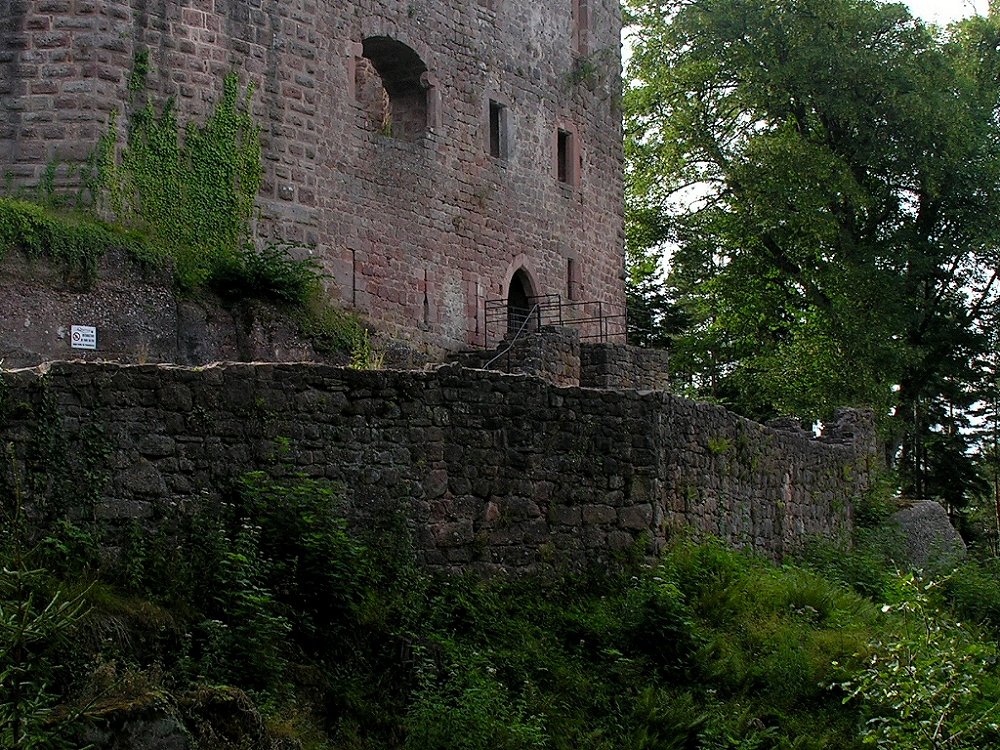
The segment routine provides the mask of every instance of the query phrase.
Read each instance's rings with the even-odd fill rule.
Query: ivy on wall
[[[188,123],[182,133],[173,101],[168,101],[160,113],[149,98],[131,114],[124,144],[119,145],[117,121],[115,117],[98,145],[96,160],[99,210],[113,215],[118,222],[142,231],[164,253],[175,261],[178,284],[188,290],[208,285],[219,272],[231,271],[250,250],[250,226],[262,177],[260,131],[249,110],[254,87],[242,91],[235,72],[224,77],[222,96],[204,124]],[[136,71],[146,70],[141,54],[136,61]],[[134,79],[129,88],[141,87]]]
[[[122,113],[115,113],[86,164],[70,167],[70,175],[81,179],[74,195],[65,194],[56,187],[57,163],[49,164],[37,189],[15,189],[7,183],[7,196],[0,196],[0,259],[12,249],[61,263],[68,274],[89,282],[96,280],[98,261],[112,247],[121,248],[145,264],[165,263],[173,267],[176,285],[183,294],[209,289],[228,302],[260,298],[291,308],[300,330],[321,351],[354,352],[361,345],[371,348],[357,315],[334,308],[324,295],[322,269],[314,259],[293,257],[294,244],[275,243],[259,248],[251,234],[263,171],[259,128],[252,115],[253,86],[242,87],[235,71],[223,77],[221,96],[204,121],[181,124],[173,99],[158,106],[146,91],[150,65],[148,51],[137,53],[128,85],[130,99],[125,127],[121,127]],[[365,358],[368,367],[377,366],[377,359]]]

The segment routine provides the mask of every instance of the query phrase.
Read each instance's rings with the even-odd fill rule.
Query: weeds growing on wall
[[[118,222],[142,230],[175,261],[178,281],[183,288],[192,289],[208,284],[220,269],[233,268],[247,248],[262,173],[259,131],[250,111],[253,88],[242,91],[235,72],[224,77],[221,97],[203,124],[188,123],[182,131],[173,102],[169,100],[159,111],[150,98],[130,113],[125,143],[119,146],[117,122],[114,118],[99,145],[97,155],[99,209],[110,213]],[[135,83],[135,96],[141,96],[141,84]]]
[[[13,250],[19,250],[31,258],[47,258],[59,264],[68,275],[90,282],[96,278],[98,261],[110,247],[124,248],[134,257],[152,263],[154,258],[143,238],[138,234],[103,222],[83,212],[58,212],[38,203],[16,198],[0,197],[0,259]]]

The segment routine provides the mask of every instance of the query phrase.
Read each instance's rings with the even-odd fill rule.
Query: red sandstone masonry
[[[159,95],[176,97],[183,116],[203,114],[220,91],[222,75],[234,68],[258,89],[254,109],[264,125],[265,178],[260,203],[259,237],[312,243],[331,279],[330,294],[367,313],[390,332],[435,347],[455,348],[482,340],[482,301],[507,295],[504,284],[522,264],[538,294],[566,294],[567,258],[576,262],[575,294],[619,308],[624,302],[619,10],[616,0],[589,1],[583,37],[572,25],[573,0],[511,0],[490,5],[456,0],[416,4],[402,0],[317,3],[311,0],[265,3],[236,0],[148,3],[135,0],[7,0],[0,3],[0,168],[23,185],[37,180],[48,161],[79,162],[92,148],[112,111],[121,108],[135,51],[148,47],[154,69],[150,82]],[[413,48],[426,67],[428,131],[413,142],[389,137],[373,129],[355,92],[358,48],[367,37],[388,36]],[[556,134],[559,127],[575,133],[577,184],[560,184],[554,169]],[[488,102],[491,97],[505,104],[509,146],[506,159],[488,155]]]

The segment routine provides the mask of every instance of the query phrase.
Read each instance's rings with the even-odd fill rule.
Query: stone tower
[[[220,94],[223,75],[232,70],[256,85],[255,112],[263,128],[265,175],[259,203],[258,237],[310,243],[330,276],[330,293],[394,334],[434,348],[455,348],[491,339],[488,300],[542,296],[558,300],[565,318],[593,317],[594,307],[575,303],[599,302],[604,315],[621,313],[624,301],[621,114],[620,15],[618,0],[93,0],[0,0],[0,169],[21,185],[37,181],[48,163],[73,163],[85,159],[114,111],[123,109],[132,63],[144,49],[153,67],[148,82],[158,97],[175,97],[182,119],[203,115]]]

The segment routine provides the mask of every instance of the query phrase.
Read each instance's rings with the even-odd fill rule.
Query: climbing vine
[[[221,98],[203,124],[189,123],[181,130],[173,100],[169,100],[159,111],[150,97],[131,113],[124,144],[119,145],[117,118],[113,118],[99,145],[97,159],[99,208],[113,215],[122,224],[139,229],[175,261],[178,283],[187,290],[208,284],[220,269],[229,268],[247,251],[256,197],[262,178],[260,131],[249,110],[254,91],[252,85],[242,90],[235,72],[224,77]],[[139,89],[148,67],[139,56],[129,88]]]
[[[75,197],[63,195],[56,186],[57,163],[49,164],[32,196],[8,183],[0,200],[0,259],[13,248],[30,257],[43,257],[62,263],[68,275],[90,282],[96,278],[98,262],[110,247],[120,248],[146,264],[170,263],[181,292],[209,289],[230,303],[255,297],[295,308],[300,329],[321,351],[352,351],[364,330],[356,316],[334,309],[324,297],[321,266],[299,247],[284,242],[258,247],[251,236],[263,171],[259,130],[252,113],[253,85],[241,86],[236,72],[224,76],[220,98],[202,123],[181,123],[173,99],[158,103],[148,92],[147,79],[152,69],[147,50],[137,54],[128,82],[129,99],[124,110],[113,114],[86,164],[70,169],[81,180]]]

